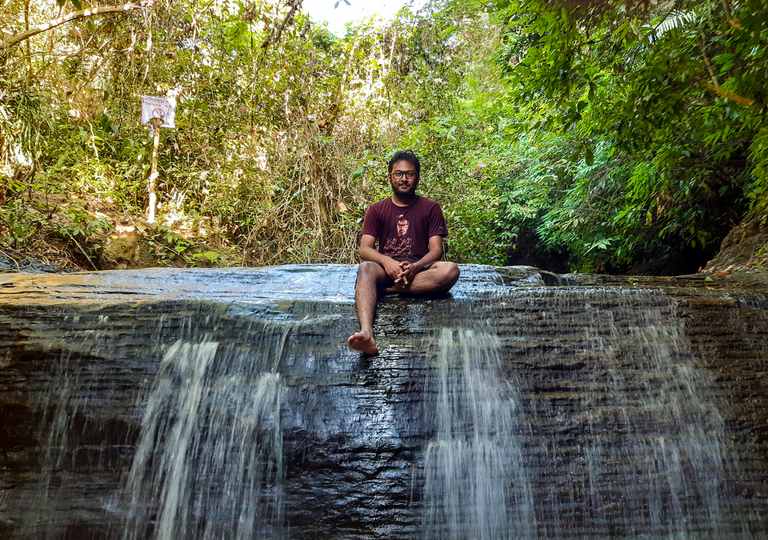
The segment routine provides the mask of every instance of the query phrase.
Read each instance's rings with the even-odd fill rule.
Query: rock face
[[[710,273],[757,269],[761,269],[768,266],[768,223],[763,215],[744,221],[732,229],[721,243],[720,250],[713,260],[707,262],[703,272]]]
[[[43,276],[1,275],[0,285],[0,538],[407,538],[760,537],[768,533],[768,363],[768,298],[765,291],[718,281],[557,276],[529,268],[462,267],[462,277],[450,296],[430,299],[387,298],[379,304],[376,329],[381,354],[370,358],[348,349],[344,341],[357,327],[353,303],[354,266],[292,266],[254,270],[153,270]]]

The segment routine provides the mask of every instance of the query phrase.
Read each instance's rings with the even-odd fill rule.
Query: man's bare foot
[[[409,287],[407,283],[401,280],[392,284],[393,285],[385,289],[386,294],[402,293],[406,293],[409,291]]]
[[[349,337],[348,343],[351,348],[358,350],[370,355],[376,355],[378,351],[376,343],[372,335],[369,331],[365,331],[356,333]]]

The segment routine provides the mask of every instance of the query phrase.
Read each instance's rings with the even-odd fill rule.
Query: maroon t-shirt
[[[379,252],[393,258],[405,258],[419,260],[429,252],[429,238],[436,236],[444,237],[448,235],[447,227],[439,204],[435,201],[418,195],[416,201],[408,207],[401,207],[394,204],[390,196],[371,205],[366,214],[362,234],[372,236],[378,239],[379,247]]]

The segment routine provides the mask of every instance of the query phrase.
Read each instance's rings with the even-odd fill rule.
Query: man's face
[[[407,198],[412,197],[415,193],[419,182],[414,165],[405,160],[401,160],[394,163],[389,177],[394,194]],[[396,177],[401,174],[401,179]],[[408,177],[413,175],[413,179]]]
[[[402,216],[398,216],[396,225],[398,236],[405,236],[407,233],[409,224],[407,220]]]

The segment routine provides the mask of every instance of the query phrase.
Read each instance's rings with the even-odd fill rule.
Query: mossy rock
[[[101,265],[102,269],[120,269],[143,268],[158,266],[157,258],[147,245],[138,238],[121,237],[116,239],[110,240],[105,247],[101,261]]]

